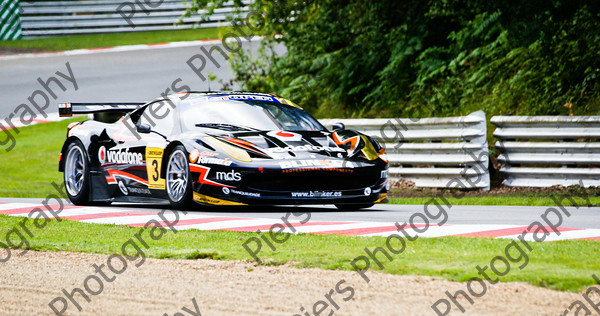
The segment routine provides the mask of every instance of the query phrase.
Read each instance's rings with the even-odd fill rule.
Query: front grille
[[[358,172],[354,169],[354,173],[345,173],[333,171],[325,171],[321,170],[286,173],[282,171],[260,174],[254,174],[244,177],[249,188],[268,191],[294,191],[317,190],[348,190],[361,189],[375,184],[379,180],[380,174],[373,170],[369,172]]]

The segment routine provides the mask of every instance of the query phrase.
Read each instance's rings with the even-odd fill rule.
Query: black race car
[[[59,105],[59,114],[66,117],[75,114],[93,113],[95,119],[69,124],[66,140],[61,151],[59,171],[63,172],[66,190],[71,201],[76,205],[109,204],[114,201],[125,202],[154,202],[158,199],[167,200],[177,209],[195,205],[247,205],[334,204],[341,209],[367,208],[378,202],[387,202],[388,166],[384,148],[368,136],[352,130],[344,130],[343,124],[336,124],[333,132],[329,131],[314,118],[291,101],[268,94],[233,92],[192,92],[172,95],[145,103],[65,103]]]

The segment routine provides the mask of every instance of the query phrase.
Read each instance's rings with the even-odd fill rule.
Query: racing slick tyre
[[[75,141],[68,146],[64,169],[64,181],[67,194],[71,202],[76,205],[89,205],[89,183],[90,179],[89,172],[89,166],[86,152],[81,142]]]
[[[192,195],[192,182],[189,169],[188,156],[183,146],[177,145],[171,152],[169,156],[166,172],[166,187],[169,200],[172,206],[177,209],[184,209],[193,206]]]
[[[372,207],[375,204],[373,203],[363,203],[359,204],[335,204],[336,207],[340,210],[346,211],[350,211],[364,209]]]

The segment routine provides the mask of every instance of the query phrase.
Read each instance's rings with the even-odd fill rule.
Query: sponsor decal
[[[388,176],[388,170],[386,169],[387,170],[382,170],[381,173],[381,178],[387,178]]]
[[[372,192],[371,188],[368,187],[364,189],[364,194],[365,196],[369,196]]]
[[[284,169],[298,168],[307,167],[314,167],[337,168],[354,168],[355,166],[353,162],[349,161],[328,159],[310,159],[308,160],[295,160],[283,161],[279,162],[281,168]]]
[[[145,188],[135,187],[130,186],[126,188],[128,188],[129,192],[134,193],[147,195],[151,195],[151,191],[149,189]]]
[[[269,96],[257,95],[247,95],[242,94],[238,95],[228,95],[209,97],[208,100],[211,101],[216,101],[235,100],[251,100],[266,101],[280,103],[274,98]]]
[[[353,173],[354,171],[353,169],[333,168],[320,168],[312,167],[310,168],[306,168],[286,169],[282,170],[283,175],[284,174],[289,173],[295,173],[311,171],[328,171],[342,173]]]
[[[295,152],[319,151],[335,152],[344,153],[347,151],[342,148],[336,147],[329,147],[309,145],[305,145],[301,146],[291,146],[285,147],[271,148],[265,149],[269,152],[272,153],[281,153],[290,151]]]
[[[267,133],[268,136],[274,137],[284,141],[299,141],[302,139],[302,135],[293,132],[285,131],[272,131]]]
[[[296,159],[296,157],[288,154],[281,154],[273,153],[269,153],[269,156],[273,159],[279,160],[283,160]],[[312,158],[316,158],[316,156],[314,157],[310,157]]]
[[[199,157],[214,157],[219,155],[219,153],[217,152],[212,152],[206,151],[200,152],[196,149],[195,149],[191,151],[189,155],[189,159],[191,163],[195,163],[198,161]]]
[[[189,153],[189,160],[191,163],[195,163],[198,160],[199,156],[199,151],[195,149]]]
[[[222,189],[223,193],[228,195],[229,193],[230,195],[230,189],[226,187],[223,187]]]
[[[246,196],[259,198],[261,196],[260,193],[256,193],[240,191],[232,189],[231,192],[236,194]]]
[[[200,156],[197,161],[197,163],[204,164],[213,164],[218,165],[229,166],[233,163],[230,159],[229,157],[223,159],[204,156]]]
[[[338,191],[308,191],[304,192],[291,192],[291,196],[293,197],[300,198],[325,198],[340,197],[342,196],[342,192]]]
[[[211,180],[207,179],[207,177],[210,171],[210,167],[202,166],[201,165],[189,164],[190,172],[194,172],[199,173],[198,180],[197,178],[197,183],[211,185],[223,187],[227,187],[232,188],[232,186],[225,185]]]
[[[241,175],[240,173],[235,171],[236,170],[232,170],[229,172],[216,172],[216,180],[227,181],[240,181],[241,179]]]
[[[247,204],[230,201],[225,200],[221,199],[215,198],[195,192],[193,192],[193,199],[194,201],[206,204],[217,205],[247,205]]]
[[[148,188],[153,189],[166,189],[166,180],[160,177],[160,173],[162,162],[162,158],[164,153],[164,149],[158,148],[146,147],[146,168],[148,180]]]
[[[139,165],[143,164],[143,156],[141,153],[129,152],[129,148],[124,149],[112,150],[106,150],[104,146],[102,146],[99,151],[99,161],[103,164],[105,162],[119,164],[124,164]]]
[[[103,146],[101,146],[98,152],[98,159],[100,163],[100,164],[104,164],[106,160],[106,148]]]
[[[118,184],[118,186],[121,191],[124,195],[128,195],[128,191],[123,181],[119,181]]]

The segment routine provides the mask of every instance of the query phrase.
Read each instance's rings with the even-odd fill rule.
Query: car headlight
[[[377,157],[378,157],[386,163],[389,163],[385,148],[377,141],[373,139],[371,143],[371,144],[375,145],[371,147],[373,147]]]
[[[252,160],[250,156],[247,151],[235,147],[212,137],[203,137],[208,143],[217,147],[224,151],[228,155],[233,158],[239,161],[246,162],[251,162]]]

